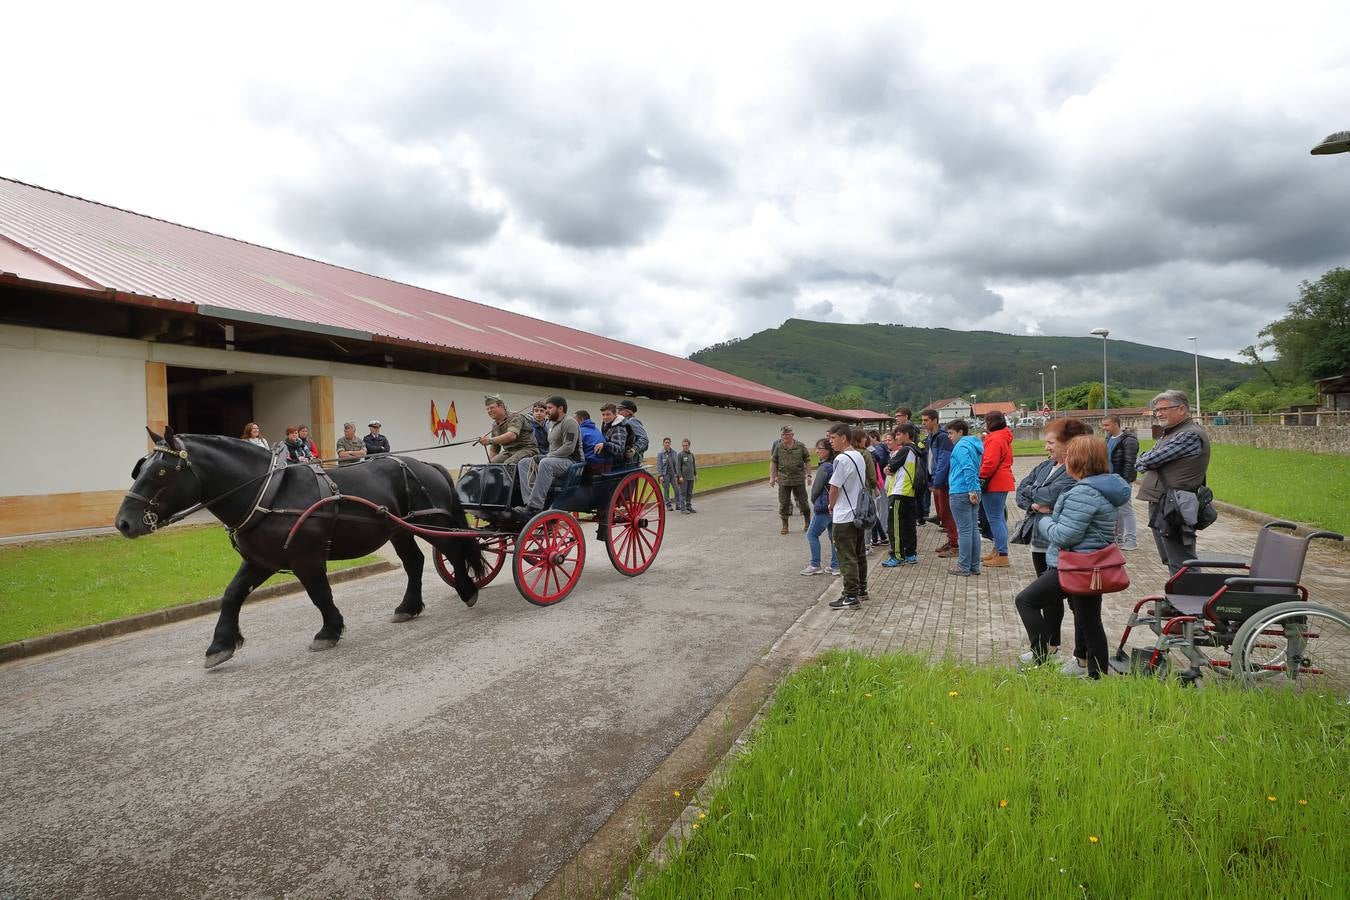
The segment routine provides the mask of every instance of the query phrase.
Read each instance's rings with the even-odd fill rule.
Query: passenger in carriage
[[[593,447],[598,458],[608,464],[611,468],[616,465],[623,466],[632,437],[632,433],[624,415],[614,403],[606,403],[601,408],[603,441]]]
[[[587,465],[587,471],[593,473],[605,472],[608,468],[608,463],[596,455],[596,447],[603,444],[604,438],[599,426],[591,418],[589,412],[585,410],[580,410],[574,415],[579,427],[580,441],[584,459]]]
[[[567,415],[567,403],[564,397],[553,395],[545,400],[545,414],[549,425],[547,454],[541,458],[529,457],[520,460],[517,467],[522,493],[526,484],[534,485],[524,505],[515,507],[513,511],[524,518],[530,518],[544,508],[549,490],[556,479],[574,463],[582,460],[580,445],[580,429],[578,423]]]
[[[549,451],[549,430],[551,426],[546,407],[548,401],[540,400],[534,404],[532,412],[532,430],[541,455],[546,455]]]
[[[494,424],[491,430],[478,438],[478,442],[491,450],[490,462],[507,465],[513,476],[520,460],[538,455],[538,446],[534,438],[533,430],[527,417],[520,413],[509,413],[500,395],[487,393],[484,397],[485,411]]]

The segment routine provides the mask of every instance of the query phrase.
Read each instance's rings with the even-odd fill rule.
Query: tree
[[[831,394],[824,398],[824,404],[838,410],[853,409],[863,409],[868,405],[863,394],[854,389],[846,390]]]
[[[1102,387],[1100,382],[1093,381],[1080,383],[1069,387],[1061,388],[1056,395],[1057,399],[1056,408],[1061,410],[1074,409],[1098,409],[1102,407]],[[1120,408],[1125,405],[1123,392],[1113,385],[1109,390],[1110,407]],[[1096,394],[1092,396],[1094,389]]]
[[[1273,348],[1293,378],[1317,378],[1337,375],[1350,370],[1350,269],[1337,267],[1328,271],[1315,282],[1301,281],[1299,299],[1289,305],[1289,314],[1260,330],[1261,348]]]

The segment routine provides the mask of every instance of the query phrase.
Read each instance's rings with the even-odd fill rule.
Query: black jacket
[[[1111,448],[1110,461],[1113,472],[1132,484],[1137,476],[1135,465],[1139,450],[1138,438],[1131,432],[1123,430],[1121,435]]]

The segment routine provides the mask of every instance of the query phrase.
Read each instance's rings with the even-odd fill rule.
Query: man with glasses
[[[1163,433],[1150,451],[1139,454],[1134,467],[1143,474],[1138,496],[1149,504],[1149,522],[1161,559],[1174,574],[1185,561],[1196,558],[1196,535],[1194,529],[1183,525],[1179,530],[1171,530],[1159,514],[1159,505],[1168,489],[1195,492],[1205,481],[1210,455],[1210,442],[1203,428],[1191,418],[1188,397],[1183,391],[1169,390],[1156,395],[1150,405]]]

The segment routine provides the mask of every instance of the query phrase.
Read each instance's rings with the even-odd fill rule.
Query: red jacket
[[[984,450],[979,475],[981,479],[988,479],[987,492],[1011,492],[1017,488],[1012,472],[1013,455],[1012,446],[1013,435],[1011,429],[1005,427],[996,431],[988,432],[983,436]]]

